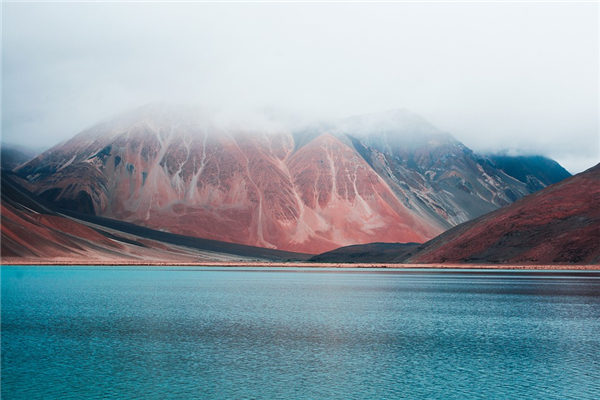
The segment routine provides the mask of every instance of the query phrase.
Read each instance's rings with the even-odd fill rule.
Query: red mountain
[[[427,243],[413,256],[407,262],[424,263],[451,262],[494,263],[600,263],[600,163],[589,170],[550,186],[498,210],[456,227],[446,232]]]
[[[400,111],[350,119],[337,124],[294,132],[270,120],[236,125],[220,123],[214,118],[196,110],[151,106],[98,125],[51,149],[15,170],[29,182],[28,188],[43,198],[63,208],[130,222],[175,233],[236,243],[307,253],[317,253],[352,244],[374,242],[425,242],[448,228],[506,204],[531,192],[526,185],[495,167],[490,161],[475,154],[453,138],[406,112]]]
[[[383,240],[424,241],[442,231],[434,222],[415,217],[393,194],[387,185],[352,148],[333,136],[324,133],[296,151],[291,132],[283,130],[252,132],[220,128],[189,115],[161,114],[150,108],[132,119],[128,116],[108,124],[99,125],[48,151],[18,170],[28,178],[34,191],[43,197],[67,208],[123,220],[176,233],[237,243],[304,252],[320,252],[346,244]]]

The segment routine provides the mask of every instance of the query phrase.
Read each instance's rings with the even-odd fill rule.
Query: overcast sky
[[[599,83],[599,12],[597,3],[487,3],[273,4],[141,3],[23,4],[3,2],[2,141],[39,147],[53,145],[110,116],[153,101],[203,104],[228,109],[274,107],[312,118],[330,118],[401,108],[416,112],[476,150],[549,155],[574,173],[600,162],[598,101]]]

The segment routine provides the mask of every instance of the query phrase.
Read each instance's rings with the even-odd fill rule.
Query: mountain
[[[541,190],[507,206],[449,230],[422,246],[416,254],[408,258],[407,262],[424,263],[449,262],[490,263],[600,263],[600,163],[593,168]]]
[[[423,218],[432,218],[442,227],[446,229],[508,204],[533,191],[526,184],[495,167],[491,160],[474,152],[448,134],[439,130],[420,117],[406,110],[393,110],[387,112],[353,117],[345,120],[335,129],[350,139],[363,157],[386,182],[396,195],[405,205]]]
[[[24,147],[6,143],[2,143],[0,146],[0,158],[1,168],[4,169],[11,170],[16,167],[30,160],[35,157],[38,153],[30,149]]]
[[[314,254],[353,244],[375,242],[425,242],[450,227],[507,204],[531,192],[527,184],[496,167],[490,159],[477,155],[448,134],[441,132],[419,117],[402,110],[356,117],[297,130],[266,118],[251,118],[244,121],[224,120],[197,109],[152,105],[99,124],[56,146],[15,170],[26,182],[28,188],[47,201],[69,210],[128,222],[183,235],[275,249]]]
[[[307,259],[306,255],[182,236],[150,229],[123,222],[87,215],[78,215],[72,212],[60,213],[20,185],[16,176],[4,171],[2,175],[2,214],[0,255],[4,263],[27,260],[33,263],[37,260],[75,263],[104,262],[162,262],[167,263],[221,261],[282,261]]]
[[[542,156],[519,156],[497,155],[489,155],[490,160],[494,163],[496,167],[502,170],[511,176],[526,184],[533,192],[544,187],[558,182],[571,176],[572,175],[555,161]]]

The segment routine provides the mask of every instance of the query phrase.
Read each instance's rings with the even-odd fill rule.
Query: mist
[[[409,109],[477,151],[517,154],[541,154],[555,159],[574,174],[600,162],[598,107],[599,71],[598,5],[594,3],[427,3],[335,4],[259,3],[255,4],[169,3],[2,3],[2,142],[39,147],[55,144],[104,119],[151,102],[192,104],[237,114],[273,109],[302,121],[332,119],[399,108]]]

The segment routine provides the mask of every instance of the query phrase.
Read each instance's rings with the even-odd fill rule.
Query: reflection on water
[[[297,270],[182,268],[105,268],[63,267],[24,268],[2,267],[2,396],[7,399],[96,398],[318,398],[361,399],[384,398],[487,398],[600,399],[600,275],[593,273],[467,272],[427,271]]]

